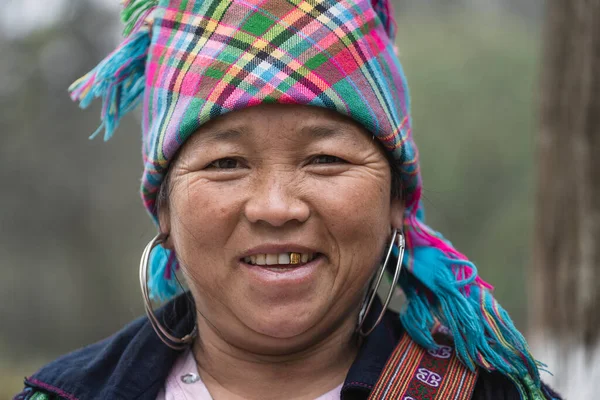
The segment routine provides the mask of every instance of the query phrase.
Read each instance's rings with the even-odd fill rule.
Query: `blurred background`
[[[0,15],[0,178],[5,184],[0,201],[0,396],[3,400],[21,388],[23,377],[58,355],[103,338],[144,312],[137,280],[139,258],[143,248],[156,232],[139,199],[138,188],[142,169],[138,115],[128,116],[111,142],[87,139],[99,124],[99,104],[81,112],[65,92],[70,83],[97,64],[118,42],[121,29],[118,0],[3,0]],[[443,233],[478,265],[480,274],[496,286],[496,295],[521,329],[527,328],[527,269],[530,262],[534,198],[534,146],[543,0],[397,0],[395,6],[399,25],[398,44],[412,93],[415,136],[421,152],[428,222]]]

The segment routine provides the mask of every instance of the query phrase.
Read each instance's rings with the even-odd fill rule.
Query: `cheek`
[[[368,175],[327,182],[314,186],[313,193],[314,203],[318,204],[317,208],[320,215],[327,223],[329,227],[344,236],[366,235],[368,240],[375,236],[379,237],[391,223],[390,216],[389,184],[386,185],[385,176],[374,180],[372,176]]]
[[[375,180],[370,176],[366,176],[361,179],[354,179],[321,186],[315,186],[314,196],[316,207],[332,238],[332,242],[338,248],[331,252],[339,258],[331,261],[338,265],[337,278],[337,284],[340,290],[348,290],[348,296],[351,291],[355,292],[363,289],[371,275],[379,264],[383,252],[388,240],[391,222],[390,217],[389,183],[386,187],[385,177]]]
[[[190,181],[181,182],[173,186],[173,193],[171,199],[171,233],[177,256],[181,264],[192,275],[211,275],[220,270],[216,268],[206,268],[207,265],[213,265],[224,260],[224,246],[235,227],[238,220],[239,210],[239,200],[228,191],[221,188],[217,190],[213,187],[200,181]]]

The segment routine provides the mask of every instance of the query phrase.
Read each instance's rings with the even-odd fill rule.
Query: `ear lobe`
[[[401,198],[392,199],[390,206],[390,218],[391,226],[401,231],[403,230],[404,213],[405,209],[404,203]]]
[[[173,251],[175,250],[172,238],[170,234],[167,234],[165,241],[161,244],[164,249]]]

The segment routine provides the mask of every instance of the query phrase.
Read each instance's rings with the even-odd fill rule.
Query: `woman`
[[[143,200],[159,231],[141,255],[140,277],[148,318],[137,320],[110,338],[56,360],[27,379],[19,399],[441,399],[556,399],[560,398],[540,381],[538,367],[521,335],[491,295],[490,286],[479,278],[474,265],[423,222],[417,151],[411,136],[408,91],[402,69],[394,50],[395,23],[387,0],[278,0],[139,0],[125,2],[126,40],[95,69],[72,86],[72,94],[85,108],[94,97],[102,97],[105,139],[110,138],[121,117],[143,99]],[[386,309],[397,284],[408,301],[400,315]],[[386,270],[391,278],[392,290],[382,303],[375,294]],[[190,290],[184,293],[174,272],[179,268]],[[150,299],[170,301],[154,313]]]

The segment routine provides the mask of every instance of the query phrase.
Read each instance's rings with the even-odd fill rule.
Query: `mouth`
[[[320,256],[320,253],[281,252],[283,253],[262,253],[250,255],[245,257],[241,260],[246,264],[253,266],[257,266],[276,272],[284,272],[299,267],[303,266],[313,261]]]
[[[242,267],[241,272],[257,287],[279,297],[283,292],[287,297],[294,293],[302,293],[314,287],[323,273],[327,258],[325,254],[318,252],[313,248],[292,244],[265,245],[249,250],[239,258],[239,263]]]

